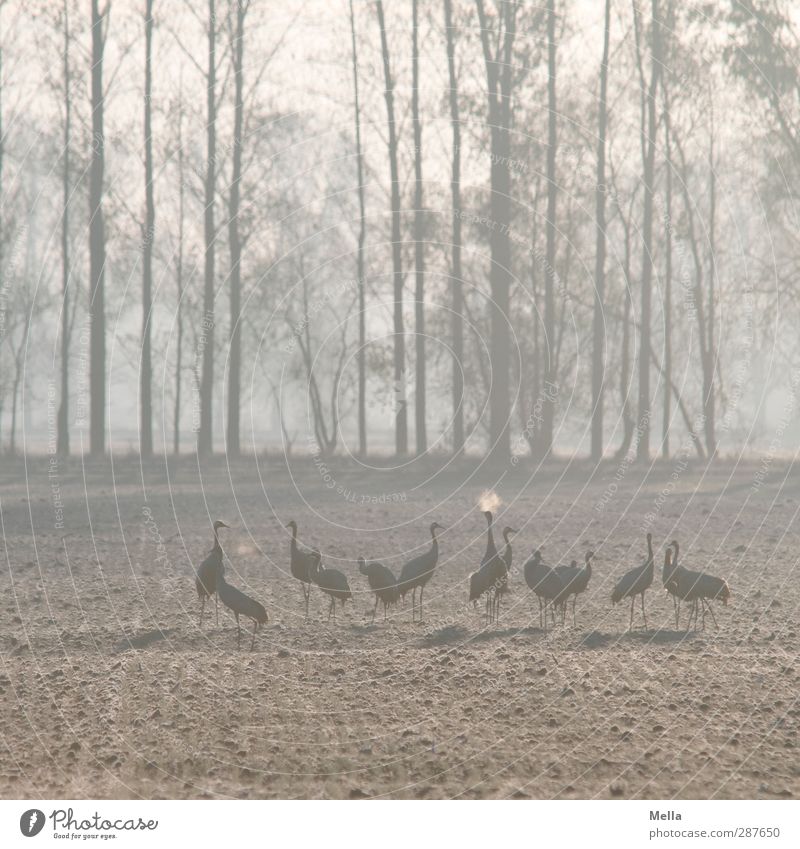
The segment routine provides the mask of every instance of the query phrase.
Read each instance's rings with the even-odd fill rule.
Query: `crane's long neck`
[[[590,579],[592,573],[591,558],[587,557],[585,561],[585,571],[588,579]]]
[[[431,531],[432,540],[431,551],[433,553],[434,557],[438,558],[438,540],[436,534],[436,528],[432,528]]]
[[[292,525],[292,534],[290,546],[291,551],[297,551],[297,529],[296,525]]]
[[[490,515],[487,519],[487,550],[496,550],[493,534],[493,517]]]
[[[214,541],[213,552],[216,553],[221,554],[222,552],[221,546],[219,540],[218,533],[218,529],[214,527]]]

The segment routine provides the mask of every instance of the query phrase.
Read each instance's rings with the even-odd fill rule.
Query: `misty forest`
[[[0,443],[5,453],[103,454],[114,449],[149,457],[155,453],[418,455],[468,453],[500,460],[568,456],[653,458],[681,453],[703,459],[749,451],[790,452],[800,351],[798,337],[796,183],[800,176],[800,23],[789,2],[758,0],[685,4],[676,2],[435,0],[270,3],[259,0],[41,2],[5,0],[0,5]]]

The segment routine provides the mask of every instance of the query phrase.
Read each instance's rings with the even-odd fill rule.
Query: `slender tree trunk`
[[[153,450],[152,423],[152,366],[151,343],[152,291],[152,251],[155,229],[155,211],[153,191],[153,168],[151,116],[152,80],[153,0],[145,0],[145,69],[144,114],[145,182],[146,210],[143,241],[142,347],[140,385],[140,454],[143,459],[151,458]]]
[[[490,37],[491,26],[486,16],[483,0],[476,0],[487,76],[488,105],[491,145],[491,162],[490,245],[491,265],[490,342],[491,378],[489,403],[490,409],[490,458],[497,462],[506,462],[510,455],[510,401],[509,397],[510,333],[509,311],[510,289],[512,283],[510,225],[511,214],[510,197],[510,130],[512,82],[512,55],[516,21],[516,3],[503,3],[498,16],[496,40]]]
[[[104,151],[104,97],[102,73],[105,38],[104,28],[108,12],[108,5],[100,13],[99,0],[92,0],[92,60],[91,83],[92,121],[93,134],[89,192],[90,286],[90,451],[94,457],[102,456],[105,451],[105,359],[105,275],[106,249],[103,211]]]
[[[709,221],[708,225],[709,255],[707,317],[706,352],[703,373],[703,391],[704,429],[707,455],[709,459],[714,459],[717,449],[715,415],[715,384],[714,377],[716,365],[715,328],[715,295],[716,269],[716,174],[714,156],[715,137],[713,107],[711,105],[710,110],[711,128],[709,142]]]
[[[666,86],[664,86],[664,132],[666,163],[665,192],[665,289],[664,312],[664,387],[662,433],[662,457],[667,460],[670,455],[670,423],[672,411],[671,404],[672,362],[672,200],[672,164],[670,130],[670,109]]]
[[[200,422],[197,449],[199,457],[209,457],[213,451],[213,405],[214,359],[215,293],[215,222],[214,212],[216,173],[216,25],[215,0],[209,0],[207,93],[207,161],[204,191],[204,240],[205,246],[203,316],[201,324],[204,333],[200,390]]]
[[[637,461],[649,461],[650,451],[650,426],[651,412],[650,379],[652,278],[653,266],[653,206],[657,123],[656,118],[656,95],[661,70],[660,27],[658,0],[652,0],[651,30],[651,73],[647,96],[647,127],[642,127],[645,154],[643,168],[644,202],[642,236],[642,266],[639,380]]]
[[[184,230],[184,205],[185,201],[184,172],[184,154],[182,138],[183,104],[181,79],[179,90],[177,141],[178,176],[179,180],[178,193],[178,248],[176,264],[177,303],[176,312],[176,355],[175,378],[175,392],[173,418],[173,452],[177,457],[180,452],[180,421],[182,380],[183,324],[183,299],[184,291],[183,268]]]
[[[243,121],[244,114],[243,91],[244,27],[249,0],[236,0],[236,33],[233,47],[234,81],[234,128],[232,178],[229,200],[229,241],[231,268],[230,279],[230,318],[231,324],[228,398],[227,451],[230,456],[237,457],[240,453],[241,353],[241,266],[242,249],[239,232],[239,220],[242,165]]]
[[[394,107],[394,83],[392,79],[383,5],[382,0],[377,0],[376,7],[381,37],[381,43],[385,82],[385,98],[387,109],[388,139],[391,185],[391,229],[394,293],[394,392],[396,407],[395,449],[398,455],[408,454],[407,398],[405,368],[405,345],[403,311],[403,293],[401,209],[398,156],[398,141]]]
[[[61,380],[59,408],[57,414],[57,454],[66,457],[70,454],[69,433],[69,355],[70,333],[69,308],[69,223],[71,120],[71,75],[69,49],[70,45],[69,3],[65,0],[63,7],[64,23],[63,63],[64,85],[64,105],[62,187],[63,199],[61,230],[62,275],[62,299],[60,353],[60,376]]]
[[[452,382],[453,432],[453,453],[457,454],[463,451],[465,442],[463,405],[464,397],[463,354],[463,287],[461,263],[461,197],[460,182],[461,154],[460,121],[458,95],[458,83],[455,60],[455,30],[452,17],[452,0],[444,0],[444,10],[449,79],[449,99],[452,130],[452,147],[451,186],[452,210],[451,327],[453,358]]]
[[[359,90],[357,44],[353,0],[349,0],[351,34],[354,96],[354,106],[359,213],[359,228],[357,258],[358,301],[359,315],[358,327],[359,341],[357,362],[358,368],[358,435],[360,456],[365,457],[367,453],[366,394],[366,349],[364,255],[366,233],[365,200]]]
[[[601,63],[598,126],[596,210],[595,295],[593,321],[592,405],[591,441],[591,457],[596,463],[602,459],[604,446],[603,433],[605,365],[605,315],[606,203],[606,143],[607,121],[607,90],[610,38],[611,0],[606,0],[605,11],[603,54]]]
[[[555,408],[557,393],[555,334],[556,226],[558,183],[556,171],[557,127],[556,54],[556,23],[555,0],[547,0],[548,78],[548,140],[546,166],[547,188],[547,210],[545,232],[545,373],[545,390],[543,394],[542,425],[540,452],[542,456],[547,456],[552,452]]]
[[[415,427],[417,455],[427,452],[426,415],[426,359],[424,293],[424,262],[425,258],[424,239],[423,185],[422,162],[422,130],[419,113],[418,0],[412,0],[412,117],[414,141],[414,158],[415,180],[414,203],[415,289]]]

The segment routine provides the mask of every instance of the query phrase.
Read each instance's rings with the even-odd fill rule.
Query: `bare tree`
[[[605,332],[605,270],[606,248],[606,143],[607,121],[607,94],[610,36],[611,0],[606,0],[605,6],[603,53],[601,62],[598,124],[597,163],[597,177],[595,190],[596,212],[595,289],[593,322],[591,456],[596,462],[602,458],[604,445],[603,435],[605,362],[604,336]]]
[[[207,150],[206,173],[204,184],[204,271],[203,324],[205,335],[202,356],[202,368],[200,382],[200,417],[197,447],[198,455],[204,458],[212,454],[213,446],[214,337],[215,315],[215,222],[214,209],[216,185],[216,113],[217,105],[216,82],[216,33],[217,23],[215,7],[215,0],[209,0],[208,11],[207,49],[208,61],[206,76],[207,94]]]
[[[396,409],[395,450],[398,455],[408,454],[407,400],[405,366],[405,342],[403,312],[403,291],[401,209],[398,155],[398,136],[395,118],[394,99],[394,82],[392,76],[383,5],[382,0],[376,0],[376,9],[380,31],[382,56],[385,81],[385,98],[387,110],[388,140],[391,186],[391,230],[394,300],[393,310],[394,338],[394,394]]]
[[[234,76],[234,121],[232,173],[229,200],[229,243],[231,267],[230,278],[230,317],[231,321],[228,388],[227,452],[234,457],[240,454],[241,356],[241,269],[242,247],[239,232],[239,217],[242,171],[243,122],[244,114],[243,89],[244,26],[250,0],[235,0],[235,32],[232,48]]]
[[[140,380],[140,454],[143,459],[151,458],[153,450],[152,421],[152,356],[151,351],[152,301],[152,257],[155,232],[155,210],[153,188],[152,116],[152,49],[153,27],[153,0],[145,0],[145,60],[144,93],[145,205],[145,216],[142,245],[143,255],[142,328],[142,342]]]
[[[173,453],[177,456],[180,452],[180,426],[182,375],[184,294],[184,274],[183,265],[185,210],[185,154],[183,146],[183,128],[184,109],[182,83],[182,78],[179,84],[177,108],[177,158],[178,180],[178,228],[175,282],[177,299],[175,320],[176,332],[175,391],[173,414]]]
[[[59,455],[68,456],[70,452],[69,427],[69,353],[71,332],[69,286],[70,270],[69,237],[71,180],[70,179],[71,115],[72,106],[70,49],[71,37],[69,17],[69,0],[64,0],[62,14],[63,50],[62,58],[63,66],[63,111],[62,192],[61,240],[62,286],[60,357],[60,397],[57,415],[57,438],[56,447]]]
[[[646,93],[646,121],[642,115],[641,137],[644,197],[643,202],[640,341],[637,457],[638,461],[648,461],[650,453],[650,430],[651,408],[650,385],[651,351],[651,318],[653,255],[653,206],[655,171],[655,156],[657,128],[656,101],[658,85],[662,67],[660,23],[658,0],[651,0],[651,60],[650,77]],[[633,0],[637,59],[643,91],[644,81],[642,61],[642,48],[641,15],[637,5],[637,0]]]
[[[358,369],[358,427],[359,453],[362,457],[367,455],[366,396],[366,324],[365,301],[364,258],[366,231],[364,178],[364,167],[361,137],[361,115],[360,111],[358,65],[355,19],[353,5],[353,0],[349,0],[354,94],[354,110],[359,211],[359,226],[357,258],[358,304],[359,315],[358,326],[359,337],[357,361]]]
[[[89,195],[90,289],[90,451],[93,456],[102,456],[105,451],[105,277],[106,251],[103,209],[105,152],[104,121],[103,61],[110,2],[100,11],[99,0],[92,0],[91,8],[92,24],[92,50],[91,83],[92,127],[93,132]]]
[[[422,157],[422,129],[419,114],[419,95],[418,0],[412,0],[412,117],[414,141],[414,160],[415,180],[414,203],[415,293],[415,366],[416,370],[415,391],[415,430],[417,455],[427,452],[426,417],[426,359],[424,293],[424,268],[425,258]]]
[[[509,388],[510,348],[508,312],[512,279],[510,227],[510,130],[513,75],[512,53],[516,29],[517,3],[498,0],[491,24],[482,0],[476,0],[487,79],[488,115],[491,143],[491,207],[490,251],[491,255],[490,352],[492,375],[489,404],[490,408],[490,457],[505,462],[510,454],[510,409]]]
[[[556,172],[556,160],[558,136],[556,87],[557,59],[555,0],[547,0],[548,84],[548,134],[546,168],[547,192],[547,209],[545,225],[545,263],[544,274],[545,284],[544,325],[545,391],[543,395],[540,453],[544,457],[551,453],[553,445],[553,434],[557,379],[556,374],[557,365],[555,312],[556,252],[558,178]]]
[[[453,351],[452,386],[453,426],[453,451],[456,455],[464,449],[464,419],[463,400],[464,390],[463,367],[463,288],[461,258],[462,237],[461,216],[461,134],[458,93],[458,83],[455,59],[455,28],[453,24],[452,0],[444,0],[444,12],[449,80],[449,100],[452,130],[451,201],[452,205],[451,304],[451,343]]]

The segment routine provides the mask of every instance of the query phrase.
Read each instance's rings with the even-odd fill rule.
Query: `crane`
[[[201,605],[200,618],[199,623],[201,630],[206,600],[211,596],[215,595],[215,606],[216,624],[219,625],[217,591],[217,575],[223,567],[223,552],[219,542],[218,531],[223,528],[230,528],[224,521],[217,520],[213,524],[214,542],[212,550],[200,565],[196,572],[196,588]]]
[[[556,605],[560,604],[562,608],[562,624],[565,618],[568,599],[572,596],[573,628],[576,624],[576,606],[577,596],[586,590],[592,574],[592,567],[591,562],[594,557],[594,551],[587,551],[585,555],[585,563],[584,567],[579,567],[574,559],[569,567],[558,567],[555,571],[564,583],[564,590],[555,601]]]
[[[341,601],[343,608],[346,601],[352,597],[347,579],[343,572],[336,569],[322,567],[321,562],[321,553],[317,550],[313,550],[314,560],[312,579],[331,600],[328,615],[328,621],[332,613],[335,622],[335,604],[337,599]]]
[[[633,628],[633,616],[635,599],[637,595],[641,597],[641,604],[645,627],[647,630],[647,623],[644,602],[644,593],[652,584],[654,576],[654,557],[652,545],[652,534],[648,532],[646,536],[648,549],[648,554],[642,565],[630,570],[622,576],[612,591],[612,601],[615,605],[624,598],[631,597],[631,606],[629,630]]]
[[[375,605],[372,615],[372,621],[374,621],[379,601],[384,605],[384,618],[386,622],[388,606],[396,603],[400,596],[396,577],[389,568],[378,562],[366,562],[363,557],[358,557],[359,572],[367,577],[370,588],[375,594]]]
[[[416,607],[416,589],[420,589],[420,599],[419,603],[420,621],[422,613],[422,598],[424,587],[432,577],[438,561],[439,547],[436,531],[446,529],[435,521],[430,526],[429,530],[432,538],[432,543],[429,550],[407,562],[402,568],[398,584],[400,594],[404,597],[408,591],[412,591],[412,620],[414,619]]]
[[[293,531],[290,544],[290,572],[301,584],[305,606],[305,618],[308,619],[309,611],[310,585],[312,581],[311,570],[314,564],[314,553],[300,548],[297,542],[297,524],[293,519],[285,526]]]
[[[255,625],[251,642],[251,652],[254,647],[255,636],[259,628],[268,621],[268,616],[264,607],[259,603],[225,581],[224,566],[218,570],[216,589],[217,595],[224,605],[234,613],[237,625],[237,648],[240,647],[241,636],[240,615],[251,619]]]
[[[540,625],[546,633],[547,627],[547,604],[556,600],[564,590],[564,584],[555,571],[543,562],[541,550],[537,548],[531,557],[524,565],[523,570],[525,579],[528,586],[536,594],[539,603]],[[555,624],[555,615],[553,611],[553,619]]]

